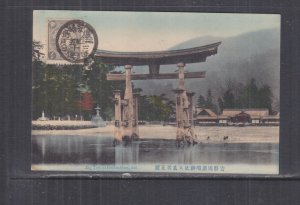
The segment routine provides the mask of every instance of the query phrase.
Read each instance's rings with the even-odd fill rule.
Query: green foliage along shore
[[[47,116],[51,118],[65,117],[69,115],[72,118],[83,116],[83,119],[90,120],[95,111],[94,109],[98,103],[102,109],[101,114],[104,119],[111,119],[114,114],[113,91],[117,89],[124,90],[124,82],[118,81],[119,82],[106,81],[106,74],[114,69],[114,67],[95,62],[91,70],[84,70],[82,65],[52,65],[46,64],[38,60],[34,60],[32,70],[33,77],[32,92],[32,118],[36,119],[41,116],[42,111],[44,110]]]
[[[106,74],[113,70],[114,67],[95,62],[91,70],[84,70],[82,65],[50,65],[34,59],[33,64],[32,105],[32,119],[38,119],[41,115],[42,111],[45,111],[47,117],[51,118],[51,119],[60,117],[62,119],[69,115],[73,120],[77,114],[77,119],[79,119],[81,115],[86,120],[90,120],[95,113],[94,109],[98,104],[101,108],[101,116],[106,120],[112,120],[114,117],[114,113],[113,90],[121,90],[121,93],[124,94],[125,85],[125,81],[106,81]],[[169,119],[170,115],[175,111],[175,103],[163,94],[158,96],[154,95],[149,96],[145,95],[141,95],[138,100],[139,104],[139,120],[156,121],[164,121]],[[134,91],[142,92],[142,89],[134,89]]]
[[[207,92],[206,98],[200,94],[197,101],[197,106],[204,108],[208,108],[216,112],[221,113],[223,109],[232,109],[255,108],[267,108],[271,115],[274,111],[272,107],[273,99],[273,94],[269,85],[265,84],[258,86],[255,79],[253,78],[243,84],[244,83],[236,83],[232,81],[227,82],[226,88],[222,95],[217,100],[213,97],[210,88]],[[217,104],[212,102],[217,101]]]
[[[32,119],[38,119],[41,115],[42,111],[45,111],[46,116],[52,119],[65,118],[69,115],[74,120],[76,115],[79,120],[81,115],[85,120],[90,120],[95,113],[94,109],[98,104],[101,108],[101,116],[106,120],[110,120],[114,119],[114,113],[113,90],[120,90],[124,94],[125,85],[125,81],[106,81],[106,74],[114,70],[114,66],[105,65],[97,62],[93,65],[91,70],[85,70],[82,65],[50,65],[38,60],[33,60],[32,107]],[[208,89],[205,96],[200,95],[197,100],[197,106],[204,108],[208,108],[220,114],[224,108],[268,108],[272,114],[272,99],[273,95],[268,85],[257,86],[255,79],[251,79],[248,83],[235,85],[231,84],[227,85],[227,89],[223,92],[223,96],[213,96],[212,90]],[[174,116],[175,108],[174,99],[168,99],[164,93],[160,95],[141,95],[138,100],[139,105],[139,120],[152,121],[167,121]],[[140,88],[138,92],[143,92]]]

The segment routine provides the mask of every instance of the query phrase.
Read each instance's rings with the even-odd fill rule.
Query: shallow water
[[[32,164],[121,164],[163,163],[188,164],[218,163],[227,164],[251,164],[278,165],[278,144],[274,143],[239,143],[199,144],[192,146],[186,146],[183,148],[177,148],[175,145],[175,140],[164,140],[160,139],[146,140],[141,140],[133,142],[127,145],[120,145],[113,147],[113,137],[93,136],[42,136],[32,135]]]

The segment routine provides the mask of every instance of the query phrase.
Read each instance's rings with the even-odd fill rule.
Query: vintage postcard
[[[37,10],[33,12],[32,93],[32,171],[84,171],[102,173],[141,173],[242,174],[279,174],[280,78],[280,14],[187,13],[179,12],[137,12]]]

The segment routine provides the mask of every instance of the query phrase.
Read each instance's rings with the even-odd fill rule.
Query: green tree
[[[73,76],[74,70],[70,70],[63,66],[55,65],[48,65],[43,63],[39,61],[33,61],[33,83],[32,88],[33,106],[33,119],[40,117],[43,109],[48,117],[58,116],[63,117],[67,115],[74,115],[79,113],[79,109],[78,102],[80,98],[80,94],[77,89],[77,82]]]
[[[215,112],[217,112],[217,107],[214,103],[213,100],[214,102],[213,96],[211,90],[212,89],[208,89],[207,91],[206,100],[206,104],[205,108],[213,110]]]
[[[223,108],[235,108],[235,99],[234,95],[231,90],[232,89],[230,89],[226,91],[223,96]]]
[[[244,108],[245,106],[244,100],[245,102],[244,97],[245,85],[243,83],[239,83],[235,85],[237,86],[232,88],[232,89],[235,101],[234,99],[234,108]]]
[[[211,89],[209,89],[207,90],[206,101],[206,108],[212,109],[213,107],[213,98],[212,94]]]
[[[40,62],[40,57],[44,54],[40,52],[42,48],[43,50],[43,46],[40,42],[33,40],[32,45],[32,75],[33,79],[32,86],[32,118],[35,119],[41,116],[41,114],[43,110],[43,103],[44,99],[42,98],[41,87],[44,71],[45,64],[41,61]]]
[[[152,96],[148,96],[148,100],[152,111],[152,120],[155,120],[164,121],[168,119],[172,111],[171,107],[168,106],[166,100],[167,102],[167,100],[164,95],[159,96],[153,95]]]
[[[259,89],[258,94],[258,98],[257,96],[259,107],[264,108],[268,108],[270,113],[271,111],[272,113],[272,109],[273,95],[271,89],[268,85],[264,85]]]
[[[138,115],[139,120],[143,120],[148,121],[152,119],[151,116],[152,118],[152,113],[151,106],[146,95],[141,95],[140,97],[139,95],[138,102],[138,109],[139,117]]]
[[[140,120],[153,121],[167,121],[170,117],[174,110],[175,104],[172,100],[168,99],[165,94],[162,94],[158,96],[157,95],[153,95],[149,96],[145,95],[140,96],[139,101],[139,118]]]
[[[241,103],[241,108],[258,108],[259,106],[257,98],[258,92],[258,88],[256,84],[256,82],[254,78],[252,78],[245,87],[242,93],[240,101]]]
[[[206,106],[206,102],[205,97],[200,94],[197,100],[197,106],[203,108],[207,107]]]
[[[222,98],[220,96],[218,99],[219,113],[223,113],[222,112],[224,108],[224,102]]]
[[[112,66],[103,64],[99,62],[95,62],[92,66],[92,70],[84,70],[83,76],[82,79],[82,83],[87,86],[91,93],[92,93],[92,97],[95,102],[95,104],[99,104],[101,108],[102,114],[101,112],[102,116],[105,120],[112,119],[114,116],[114,107],[113,98],[114,100],[113,91],[116,90],[121,90],[121,93],[124,93],[125,83],[124,81],[107,81],[106,76],[109,72],[113,71],[114,67]],[[94,109],[92,112],[94,113]]]
[[[241,83],[238,84],[231,82],[231,87],[230,85],[220,99],[223,100],[219,102],[219,107],[223,106],[223,108],[268,108],[271,113],[272,111],[273,95],[270,86],[266,85],[261,86],[263,87],[258,87],[254,78],[253,78],[245,85]],[[220,106],[221,102],[223,104]]]
[[[33,77],[32,86],[32,118],[35,119],[36,119],[41,116],[43,109],[45,109],[44,106],[45,102],[44,95],[44,87],[43,78],[45,70],[45,65],[43,62],[36,60],[35,59],[32,63],[32,79]]]

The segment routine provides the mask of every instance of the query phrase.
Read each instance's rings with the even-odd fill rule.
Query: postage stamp
[[[280,80],[280,14],[256,14],[157,12],[72,11],[37,10],[33,14],[33,22],[32,145],[32,171],[75,171],[105,173],[137,173],[242,174],[279,174]]]
[[[62,27],[61,26],[67,22],[67,20],[57,20],[59,19],[53,20],[49,19],[48,22],[48,60],[63,60],[62,56],[58,53],[58,51],[56,47],[56,38],[58,30]]]
[[[90,56],[92,56],[98,47],[98,38],[95,30],[87,23],[83,21],[79,20],[62,20],[52,19],[48,21],[48,60],[64,60],[68,61],[72,63],[76,63],[83,62],[84,59]]]

